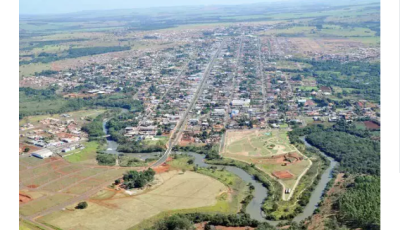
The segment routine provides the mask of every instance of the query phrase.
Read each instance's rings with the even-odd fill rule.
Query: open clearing
[[[291,188],[293,191],[297,185],[297,183],[311,165],[311,161],[301,154],[290,142],[287,136],[287,131],[283,130],[246,130],[244,131],[237,131],[227,132],[226,135],[225,145],[221,154],[226,157],[242,161],[253,164],[273,178],[280,182],[284,188]],[[283,194],[285,198],[290,197],[286,194]]]
[[[67,230],[70,229],[126,229],[138,224],[144,220],[154,216],[165,211],[180,209],[188,209],[216,205],[218,195],[228,191],[228,188],[220,182],[210,177],[200,174],[188,171],[182,174],[177,171],[171,171],[156,175],[163,181],[161,185],[149,191],[146,191],[138,195],[131,196],[119,193],[117,195],[101,192],[88,201],[88,208],[83,210],[68,209],[64,211],[59,211],[40,218],[39,221]]]
[[[103,109],[91,109],[87,110],[81,110],[64,113],[63,114],[66,114],[70,115],[69,117],[65,117],[61,116],[62,114],[54,114],[50,115],[48,114],[43,115],[29,116],[25,117],[18,122],[20,126],[25,124],[29,122],[36,126],[40,120],[47,119],[45,118],[50,118],[59,119],[65,121],[71,119],[72,119],[79,124],[81,124],[85,122],[83,118],[89,117],[90,118],[94,118],[100,114],[104,113],[107,110]]]
[[[248,130],[244,131],[227,132],[226,136],[226,140],[223,152],[224,155],[251,156],[249,157],[261,157],[278,155],[290,152],[296,149],[292,146],[291,146],[285,132],[282,132],[278,130],[272,130],[268,131],[264,130]]]
[[[101,166],[92,166],[77,164],[71,164],[59,157],[53,157],[42,160],[34,157],[28,157],[24,156],[19,158],[20,168],[19,178],[20,200],[20,214],[25,216],[32,217],[39,215],[43,212],[51,210],[56,206],[62,205],[74,198],[87,199],[85,193],[92,190],[100,189],[107,184],[122,176],[122,174],[132,168],[109,167]],[[55,209],[55,211],[60,209]]]
[[[79,163],[77,162],[84,163],[90,163],[95,164],[98,162],[94,159],[96,158],[96,152],[99,145],[98,142],[93,141],[91,142],[85,142],[84,144],[85,148],[83,150],[81,149],[77,149],[72,151],[66,156],[65,157],[66,160],[72,163]]]

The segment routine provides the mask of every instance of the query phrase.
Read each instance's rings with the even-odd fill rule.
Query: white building
[[[250,105],[250,99],[245,99],[241,100],[239,99],[235,99],[237,100],[232,100],[231,105],[234,106],[244,106],[246,107]]]
[[[53,153],[48,149],[40,149],[42,150],[38,150],[32,153],[31,155],[41,159],[47,158],[53,155]]]

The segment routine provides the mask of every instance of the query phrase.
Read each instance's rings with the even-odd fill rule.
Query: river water
[[[211,165],[204,162],[205,156],[200,154],[190,152],[189,155],[195,157],[194,164],[200,167],[204,167],[215,166],[219,169],[225,167],[226,170],[236,175],[240,178],[247,183],[252,183],[255,188],[253,195],[254,197],[248,205],[245,212],[252,216],[250,217],[259,221],[265,221],[263,214],[261,209],[263,201],[267,195],[267,190],[260,182],[256,181],[253,177],[243,170],[237,167],[231,166],[225,166]]]
[[[334,168],[334,167],[339,163],[321,151],[318,152],[329,159],[330,163],[329,166],[321,176],[321,178],[311,195],[309,202],[304,209],[302,213],[298,214],[292,221],[299,222],[305,219],[313,214],[314,210],[318,207],[318,203],[319,203],[322,197],[324,191],[328,183],[332,178],[332,172]],[[306,141],[305,136],[304,136],[300,138],[304,143],[306,147],[313,147]]]
[[[253,193],[254,198],[251,201],[246,208],[246,212],[254,219],[261,221],[265,221],[272,225],[275,225],[279,223],[279,221],[269,221],[265,220],[262,210],[262,206],[263,200],[267,197],[268,193],[267,189],[263,185],[242,169],[232,166],[221,166],[208,164],[203,161],[206,156],[195,153],[187,153],[195,158],[194,163],[201,167],[215,166],[219,168],[225,167],[227,171],[231,172],[239,177],[247,183],[251,183],[254,185],[255,189]],[[329,167],[323,173],[320,180],[311,195],[309,202],[304,209],[302,213],[298,214],[292,221],[299,222],[303,220],[312,215],[314,211],[318,206],[324,191],[328,183],[332,178],[332,172],[334,168],[338,162],[324,153],[320,151],[320,153],[329,159],[330,163]],[[305,137],[300,137],[307,147],[312,147],[305,139]]]
[[[233,166],[221,166],[208,164],[203,161],[206,156],[195,153],[187,153],[194,157],[194,164],[203,167],[216,166],[214,167],[220,168],[225,167],[226,170],[238,176],[247,183],[251,183],[255,188],[253,192],[253,199],[251,200],[246,208],[246,213],[250,214],[250,217],[258,221],[267,222],[272,225],[276,225],[281,221],[269,221],[264,218],[262,207],[263,200],[267,197],[268,191],[261,183],[257,181],[249,174],[240,168]],[[324,190],[329,182],[332,178],[332,171],[338,162],[321,151],[319,152],[330,160],[330,165],[321,176],[321,178],[311,195],[309,203],[307,204],[302,213],[298,214],[292,221],[299,222],[312,215],[315,209],[317,208],[322,196]],[[106,153],[115,154],[126,154],[117,151],[118,143],[107,137],[107,148]],[[152,157],[160,156],[160,153],[146,153],[144,154],[133,154],[137,157],[143,160]],[[109,133],[106,127],[107,120],[103,120],[103,130],[106,135]],[[305,137],[301,137],[301,139],[307,147],[311,146],[305,139]]]

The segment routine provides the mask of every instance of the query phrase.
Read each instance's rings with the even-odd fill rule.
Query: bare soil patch
[[[369,129],[380,129],[380,125],[379,125],[376,123],[372,121],[364,121],[364,125]]]
[[[295,176],[288,171],[289,170],[286,170],[282,171],[275,171],[271,174],[274,176],[278,179],[288,179],[293,177]]]
[[[22,203],[26,203],[32,200],[33,199],[29,196],[25,194],[22,194],[20,191],[19,196],[19,201],[20,205]]]

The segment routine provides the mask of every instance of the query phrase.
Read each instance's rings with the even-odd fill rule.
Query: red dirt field
[[[29,188],[37,188],[38,186],[33,184],[31,185],[26,186]]]
[[[283,171],[276,171],[272,173],[272,175],[279,179],[288,179],[293,177],[293,174],[292,174],[287,170]]]
[[[168,164],[165,163],[161,165],[154,168],[153,169],[157,174],[162,173],[169,171],[170,167]],[[168,157],[166,161],[167,162],[174,160],[171,158],[173,157]]]
[[[23,153],[24,150],[27,146],[30,149],[28,153],[26,154],[29,154],[37,150],[41,149],[42,148],[32,145],[28,145],[23,143],[19,143],[19,153]]]
[[[158,166],[152,169],[157,173],[155,174],[158,174],[163,173],[169,171],[170,167],[169,165],[162,165]]]
[[[21,193],[19,193],[19,201],[20,205],[22,203],[26,203],[32,200],[33,199],[29,196]]]
[[[365,125],[367,129],[380,129],[380,126],[374,122],[370,121],[364,121],[364,125]]]

